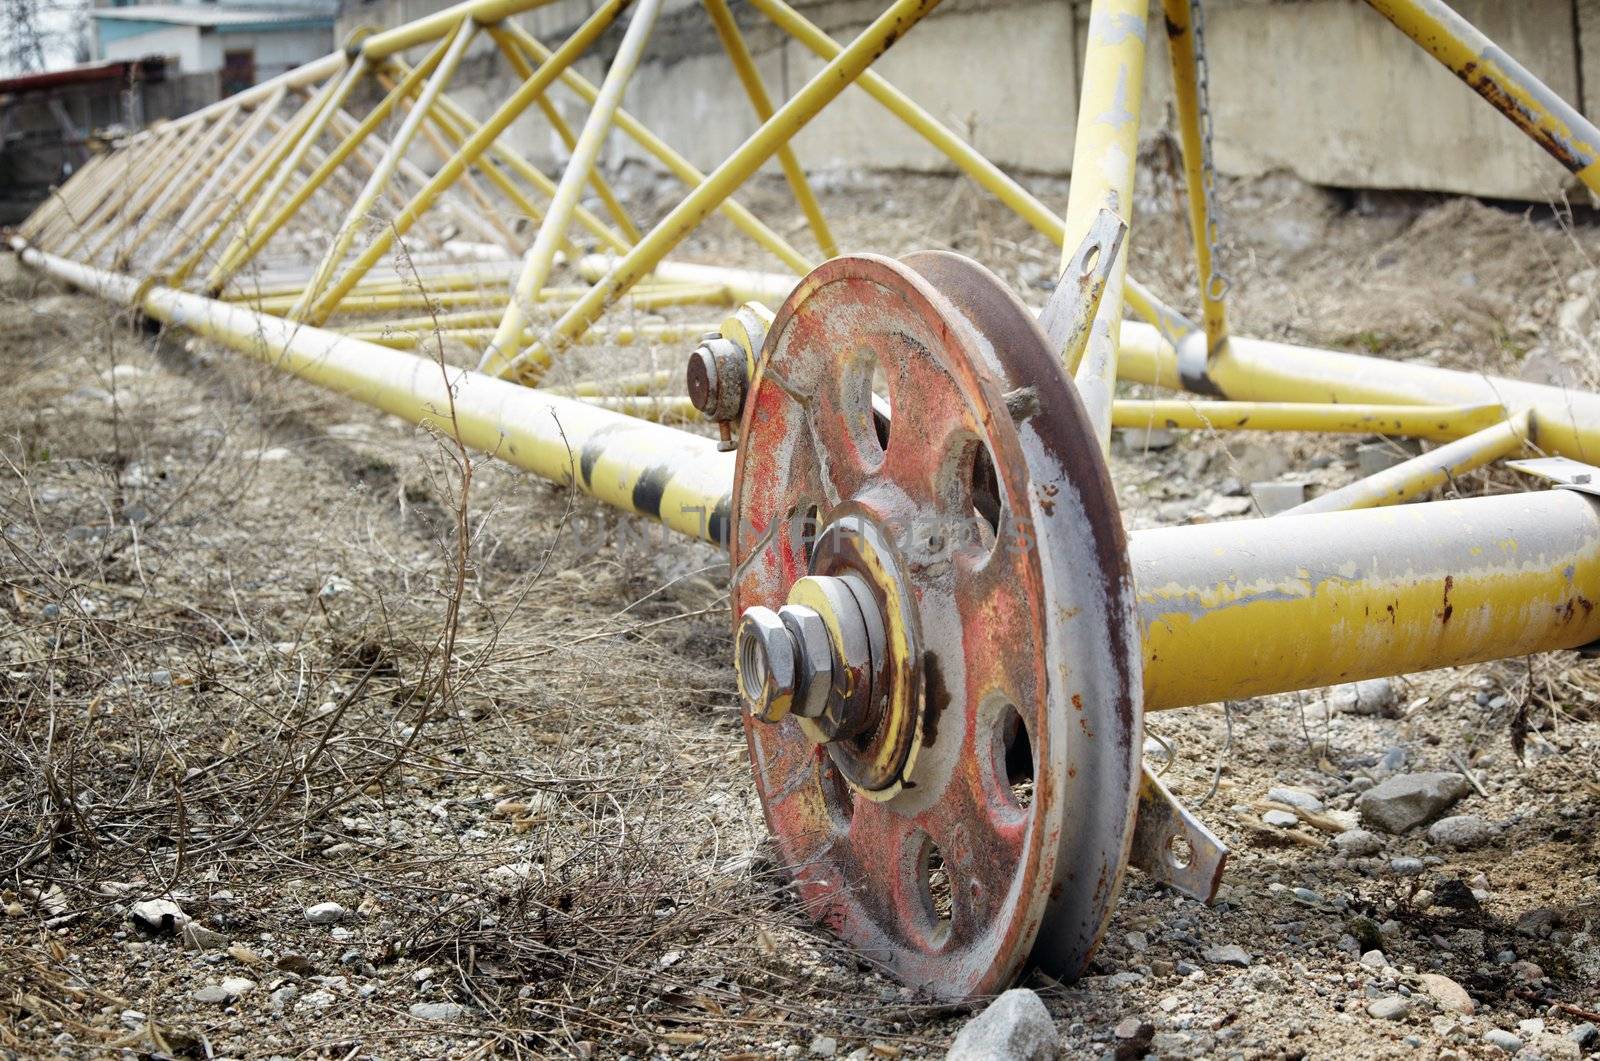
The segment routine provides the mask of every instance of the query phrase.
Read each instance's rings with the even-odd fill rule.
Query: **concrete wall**
[[[1568,174],[1360,0],[1210,0],[1207,9],[1217,164],[1226,173],[1249,176],[1284,169],[1314,183],[1365,188],[1426,189],[1539,201],[1575,185]],[[877,70],[1007,169],[1061,175],[1069,171],[1088,4],[1086,0],[947,0],[878,62]],[[709,169],[754,129],[756,122],[704,15],[693,0],[669,0],[625,105],[698,165]],[[1567,99],[1600,116],[1600,0],[1458,0],[1456,7]],[[945,161],[854,86],[804,130],[795,145],[807,169],[947,169]],[[758,13],[736,2],[736,10],[774,95],[793,92],[823,64],[808,51],[778,34]],[[450,91],[478,114],[486,114],[514,85],[482,41]],[[848,40],[882,9],[879,0],[800,0],[796,6],[837,40]],[[1165,36],[1157,19],[1151,26],[1146,98],[1147,134],[1171,125]],[[360,24],[393,25],[444,6],[447,0],[374,0],[346,7],[336,37]],[[560,0],[521,18],[551,45],[590,11],[586,0]],[[513,127],[520,148],[545,165],[558,161],[550,133],[535,112]],[[555,97],[571,121],[580,122],[585,109],[559,91]],[[605,68],[600,58],[584,61],[582,72],[598,82]],[[638,154],[613,138],[611,162]],[[599,52],[609,54],[620,34],[611,32]]]

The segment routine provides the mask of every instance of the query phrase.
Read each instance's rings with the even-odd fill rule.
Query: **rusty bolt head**
[[[736,342],[715,334],[704,337],[689,359],[686,372],[687,387],[691,403],[703,414],[714,421],[731,421],[739,419],[742,414],[747,386],[746,358],[744,350]]]
[[[763,722],[779,722],[791,711],[797,691],[800,671],[795,636],[775,611],[755,605],[745,611],[736,634],[735,663],[740,691],[752,715]]]
[[[795,638],[799,671],[796,694],[792,709],[796,715],[813,719],[821,717],[826,707],[832,680],[832,651],[827,627],[821,615],[811,608],[800,605],[786,605],[778,610],[779,617]]]

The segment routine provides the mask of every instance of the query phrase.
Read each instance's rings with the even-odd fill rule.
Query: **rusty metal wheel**
[[[1081,972],[1113,908],[1132,833],[1140,750],[1139,650],[1125,542],[1107,472],[1081,404],[1028,311],[988,271],[957,255],[928,252],[897,261],[866,255],[834,259],[807,276],[776,316],[745,405],[732,508],[733,604],[750,755],[769,826],[809,914],[903,981],[952,998],[1006,987],[1029,958],[1062,977]]]

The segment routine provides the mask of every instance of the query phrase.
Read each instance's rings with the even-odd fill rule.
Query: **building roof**
[[[57,70],[21,75],[0,80],[0,94],[14,94],[103,81],[159,80],[164,70],[164,62],[159,57],[135,60],[113,60],[81,64]]]
[[[93,9],[90,13],[95,19],[194,26],[207,28],[257,26],[285,23],[331,24],[335,17],[330,11],[309,7],[288,7],[252,9],[229,6],[168,3]]]

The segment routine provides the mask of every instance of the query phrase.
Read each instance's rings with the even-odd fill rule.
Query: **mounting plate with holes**
[[[958,255],[928,252],[897,261],[867,254],[833,259],[807,276],[776,315],[747,393],[732,501],[733,616],[802,607],[826,614],[842,630],[881,624],[882,650],[834,644],[828,696],[838,714],[832,734],[793,712],[771,722],[745,711],[747,739],[765,815],[806,910],[868,957],[907,982],[953,998],[998,991],[1031,959],[1056,975],[1075,976],[1088,960],[1111,913],[1132,838],[1141,746],[1140,655],[1126,545],[1106,467],[1078,397],[1030,312],[990,273]]]

